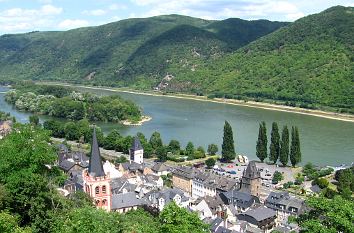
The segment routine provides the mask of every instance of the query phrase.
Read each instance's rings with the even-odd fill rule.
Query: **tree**
[[[217,161],[213,158],[208,158],[205,162],[205,163],[210,170],[215,164],[216,162]]]
[[[78,140],[80,137],[80,130],[77,124],[73,122],[69,121],[71,122],[67,122],[64,126],[64,128],[65,138],[68,140]]]
[[[234,143],[232,127],[231,126],[227,121],[225,121],[224,128],[223,140],[222,147],[222,159],[225,161],[229,162],[234,159],[235,159],[236,156]]]
[[[66,137],[65,136],[63,124],[58,121],[54,120],[48,120],[50,121],[45,121],[43,124],[43,128],[47,130],[50,130],[53,137],[62,138]]]
[[[295,167],[300,161],[301,163],[301,153],[299,135],[298,128],[296,127],[292,127],[291,134],[291,143],[290,156],[290,160],[293,167]]]
[[[194,157],[197,159],[206,157],[205,156],[205,151],[203,147],[201,146],[199,146],[195,152]]]
[[[39,125],[39,117],[36,115],[33,115],[29,116],[29,121],[31,124],[36,126]]]
[[[0,212],[0,232],[3,233],[30,233],[32,232],[30,228],[23,228],[19,227],[18,223],[18,219],[7,212]]]
[[[198,233],[204,233],[209,231],[209,226],[199,219],[198,215],[195,213],[187,211],[187,209],[177,206],[175,202],[170,202],[167,206],[166,205],[161,213],[160,212],[159,218],[161,225],[161,232],[172,233],[191,233],[189,232]]]
[[[168,150],[174,154],[175,154],[179,155],[181,146],[180,147],[180,142],[176,140],[171,140],[168,146]]]
[[[337,188],[340,194],[344,194],[348,193],[348,190],[352,192],[354,192],[353,187],[354,187],[353,182],[354,184],[354,174],[352,169],[350,167],[349,169],[345,169],[341,170],[342,171],[338,173],[338,183]]]
[[[188,142],[186,147],[185,150],[185,155],[188,156],[188,159],[194,159],[194,155],[195,151],[194,146],[192,142]]]
[[[159,161],[164,162],[167,160],[167,151],[166,147],[162,146],[158,147],[156,150],[156,154]]]
[[[280,153],[280,138],[279,133],[278,126],[276,122],[273,122],[272,125],[271,138],[270,149],[269,160],[271,161],[275,164],[277,161],[279,157]]]
[[[215,144],[209,144],[208,147],[207,151],[209,155],[215,155],[218,151],[218,146]]]
[[[110,150],[114,150],[116,147],[116,146],[118,139],[122,137],[118,131],[118,130],[115,129],[111,131],[104,139],[103,147],[106,149]]]
[[[273,184],[277,184],[278,183],[282,180],[283,180],[283,176],[281,172],[277,171],[275,171],[273,175],[272,182]]]
[[[314,183],[320,187],[322,189],[327,188],[329,184],[329,181],[327,179],[323,178],[316,178],[314,181]]]
[[[259,131],[257,143],[256,148],[256,156],[262,161],[260,162],[264,162],[264,159],[267,158],[267,138],[266,127],[266,123],[263,121],[262,121],[259,126]]]
[[[280,161],[284,167],[285,166],[286,166],[289,160],[289,132],[287,126],[284,126],[282,132],[282,136],[280,144]]]
[[[163,146],[163,145],[160,133],[156,132],[154,132],[151,136],[149,141],[153,149],[156,150],[158,148]]]
[[[128,159],[124,156],[122,155],[116,159],[115,162],[118,163],[123,163],[128,162]]]
[[[301,232],[310,233],[321,233],[344,232],[354,232],[353,218],[354,202],[350,200],[346,200],[341,197],[337,195],[332,199],[328,199],[324,197],[310,197],[306,202],[308,206],[308,212],[300,216],[297,220],[301,227]]]

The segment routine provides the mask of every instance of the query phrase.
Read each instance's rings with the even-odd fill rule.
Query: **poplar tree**
[[[280,151],[280,137],[277,123],[273,121],[272,126],[271,138],[270,149],[269,160],[273,162],[275,164],[277,161],[279,157]]]
[[[256,156],[263,162],[264,160],[267,156],[267,138],[266,129],[266,125],[264,121],[262,121],[259,125],[259,131],[257,143],[256,148]]]
[[[231,125],[226,121],[225,120],[224,129],[223,139],[222,148],[222,159],[225,161],[230,161],[236,158],[234,143],[233,134],[233,133]]]
[[[301,163],[301,153],[299,135],[298,128],[296,127],[292,127],[291,134],[291,139],[292,137],[291,143],[290,156],[290,160],[293,167],[295,167],[300,161]]]
[[[282,136],[280,146],[280,162],[281,162],[283,166],[286,166],[289,160],[289,131],[287,127],[288,126],[284,126],[282,132]]]

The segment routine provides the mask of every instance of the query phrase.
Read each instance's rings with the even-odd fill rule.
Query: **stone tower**
[[[94,127],[93,132],[93,136],[91,148],[91,156],[89,161],[89,165],[88,169],[83,170],[84,191],[91,197],[92,197],[97,208],[101,208],[110,211],[112,202],[112,196],[110,184],[111,183],[110,174],[105,174],[103,167],[96,135],[96,131]]]
[[[143,148],[140,142],[140,140],[136,137],[134,137],[133,143],[129,151],[130,156],[130,160],[135,162],[139,164],[142,164],[143,162]]]
[[[241,182],[241,191],[247,192],[254,196],[255,196],[259,197],[260,193],[260,189],[261,183],[260,173],[257,169],[255,161],[250,161],[246,169],[244,170]]]

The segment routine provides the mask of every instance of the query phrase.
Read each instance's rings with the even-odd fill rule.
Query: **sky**
[[[354,6],[354,0],[166,0],[69,0],[0,0],[0,34],[18,33],[34,31],[41,31],[66,30],[80,27],[101,25],[107,23],[129,18],[138,18],[169,14],[178,14],[185,15],[207,19],[214,19],[219,20],[229,18],[238,18],[250,20],[261,19],[266,19],[274,21],[293,21],[307,15],[319,12],[335,5]]]

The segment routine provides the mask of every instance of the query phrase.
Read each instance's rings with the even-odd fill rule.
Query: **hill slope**
[[[231,54],[224,57],[213,63],[205,64],[194,72],[187,72],[172,81],[178,83],[189,83],[190,90],[195,90],[196,86],[205,93],[213,93],[221,97],[226,96],[230,98],[241,98],[248,97],[262,99],[271,99],[298,103],[305,107],[331,106],[337,108],[343,108],[354,113],[354,94],[353,90],[354,76],[354,7],[333,7],[323,12],[303,18],[293,23],[255,41]],[[175,85],[171,82],[170,89],[172,90]]]
[[[251,21],[239,20],[231,25],[224,21],[218,21],[218,25],[213,24],[217,21],[212,21],[177,15],[167,15],[142,19],[130,19],[95,27],[82,28],[63,32],[37,32],[13,35],[4,35],[0,37],[0,79],[14,78],[19,79],[33,79],[60,80],[82,82],[82,81],[123,86],[135,84],[140,81],[142,87],[154,87],[166,73],[166,69],[171,66],[171,62],[166,64],[166,59],[177,63],[182,59],[189,58],[192,50],[196,50],[203,55],[203,60],[210,57],[203,54],[209,54],[212,46],[216,53],[222,53],[234,50],[287,24],[278,22],[263,21],[259,27],[259,21]],[[227,23],[227,29],[232,31],[236,29],[245,33],[242,38],[221,36],[216,32],[218,28],[225,28]],[[140,78],[148,75],[150,79]],[[257,33],[249,31],[256,29]]]

